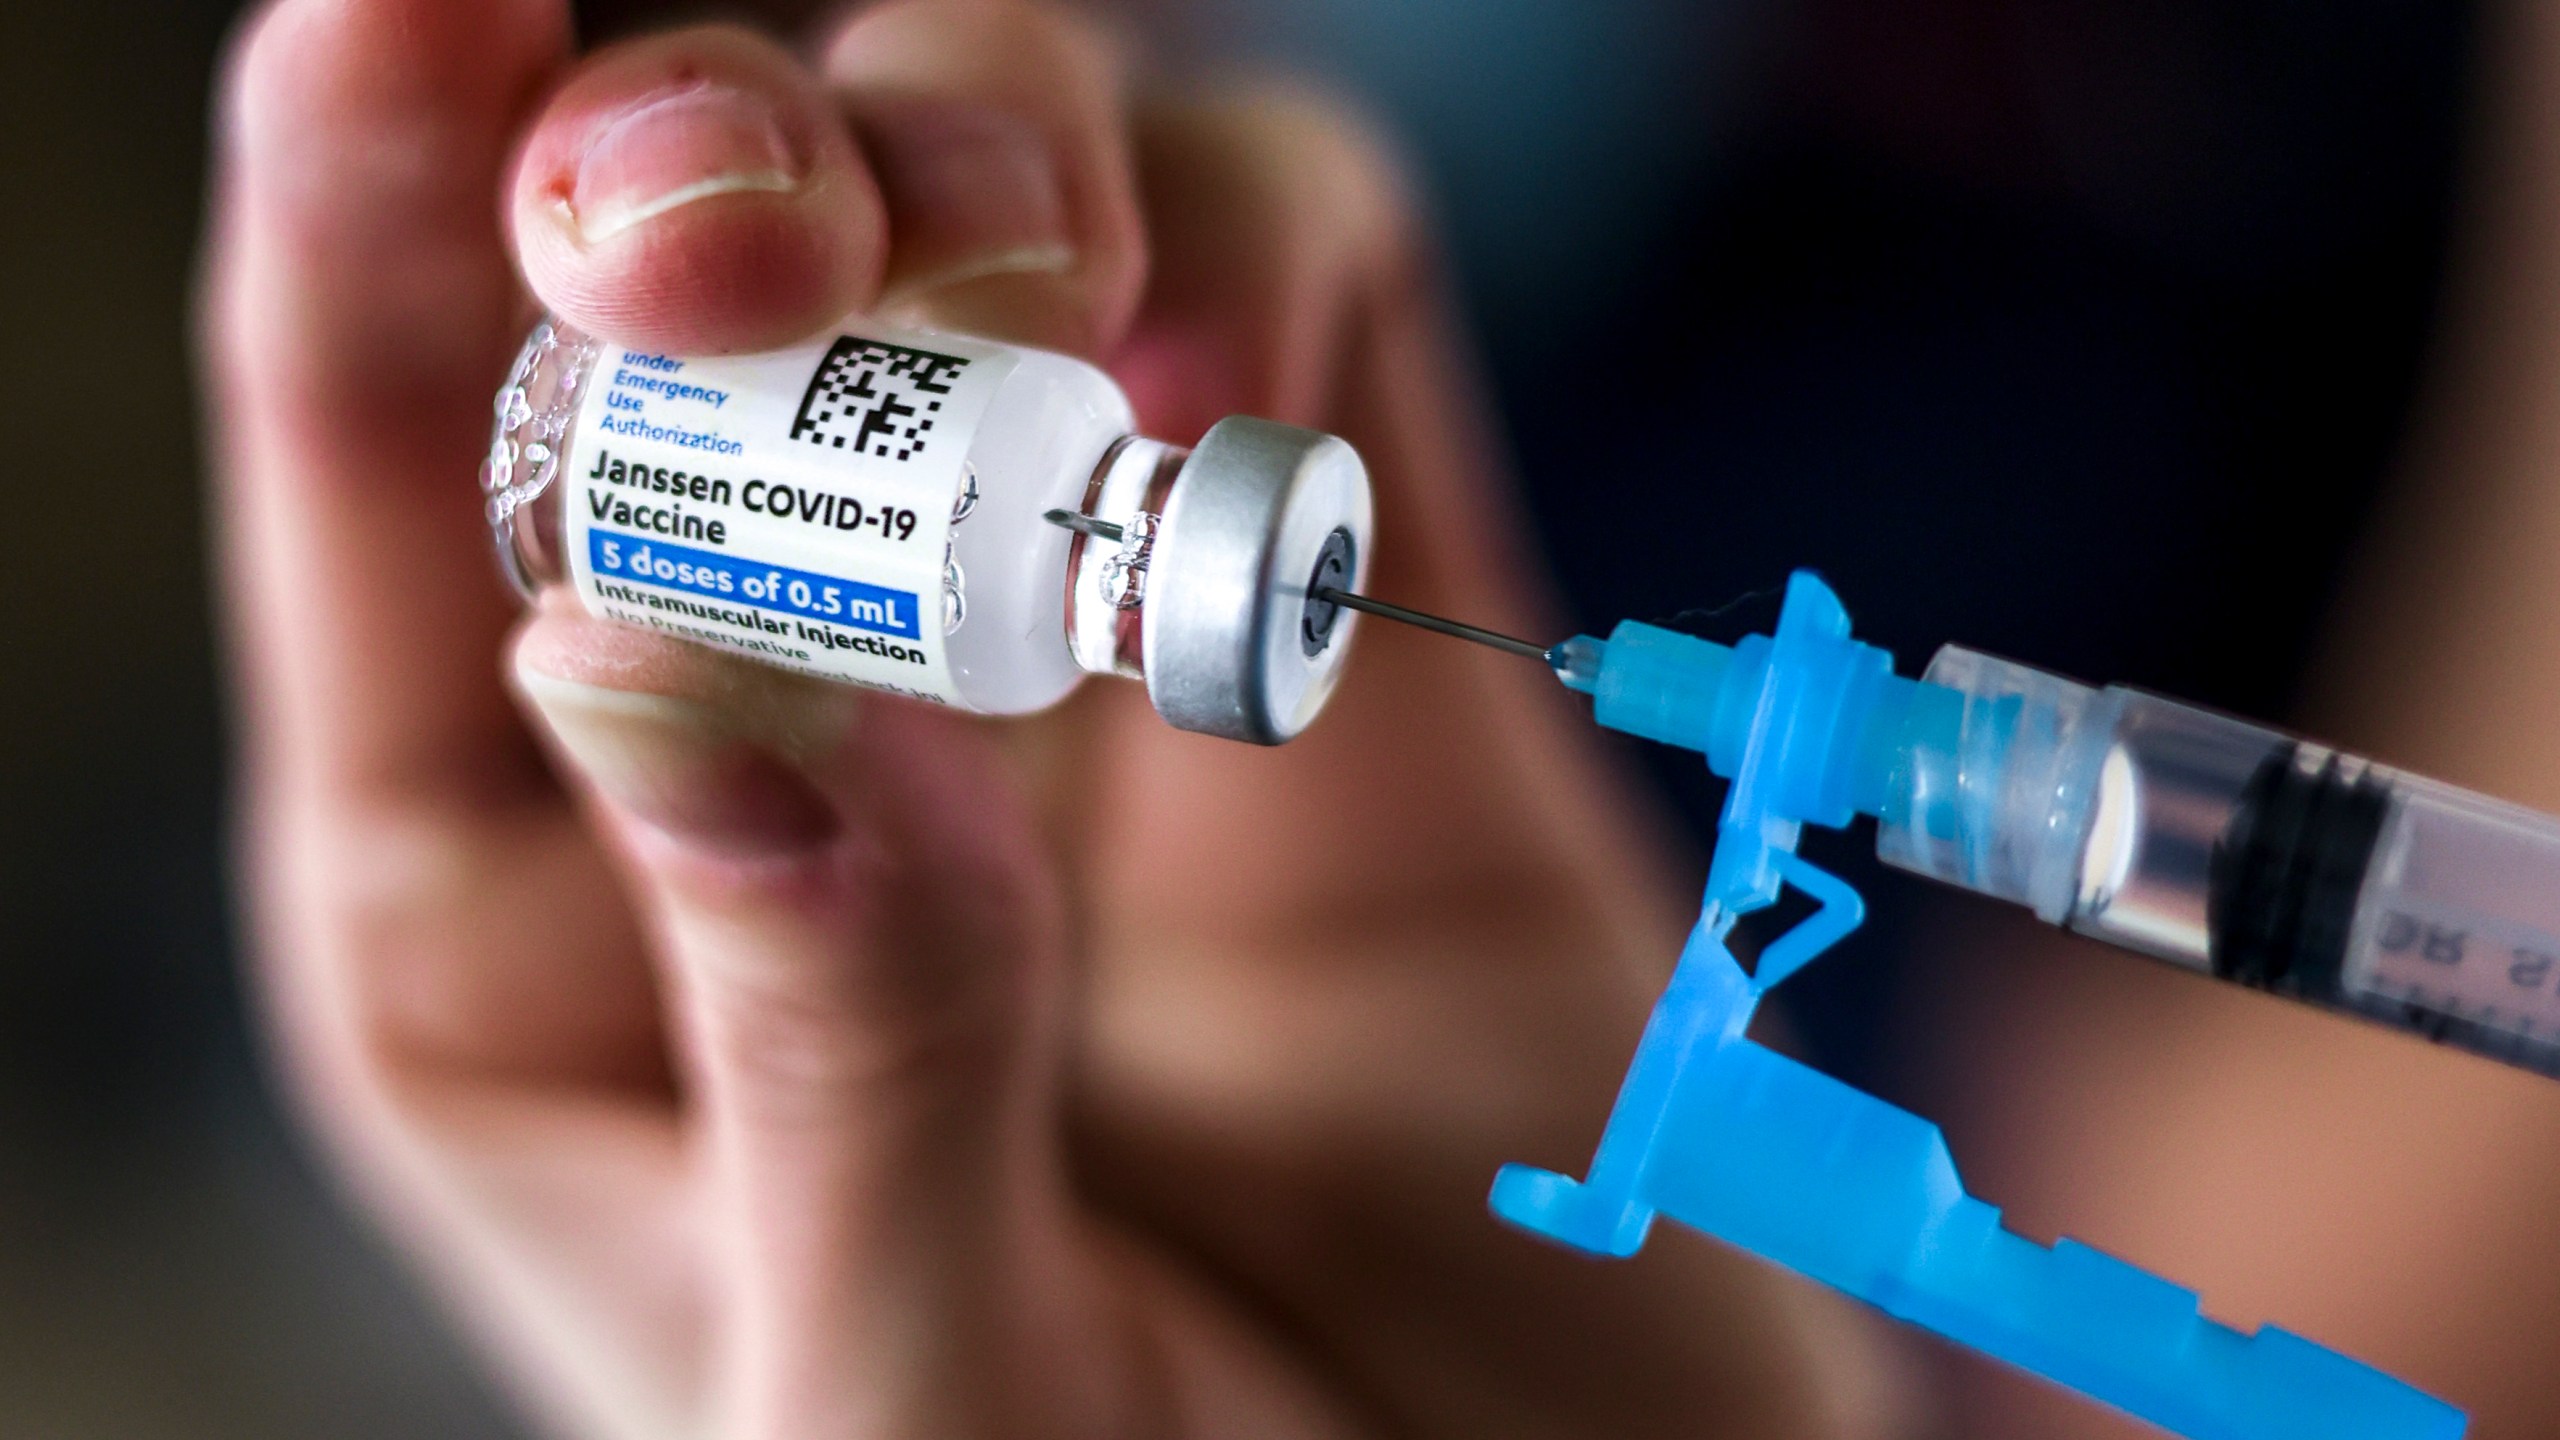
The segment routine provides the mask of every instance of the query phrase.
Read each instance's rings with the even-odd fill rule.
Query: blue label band
[[[591,527],[587,534],[590,568],[595,577],[628,580],[666,589],[731,601],[764,610],[907,639],[921,639],[919,599],[915,594]]]

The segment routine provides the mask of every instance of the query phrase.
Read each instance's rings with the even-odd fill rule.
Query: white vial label
[[[955,703],[946,636],[966,619],[949,539],[976,498],[968,457],[979,420],[1016,361],[1008,349],[959,337],[864,327],[772,353],[685,360],[605,345],[578,415],[564,500],[563,546],[575,588],[590,611],[814,674],[947,704]]]

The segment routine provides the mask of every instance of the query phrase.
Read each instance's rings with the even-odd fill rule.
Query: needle
[[[1505,653],[1550,662],[1550,648],[1475,626],[1401,607],[1331,586],[1319,586],[1313,590],[1313,598],[1436,633],[1480,644]],[[1053,509],[1044,513],[1048,522],[1079,533],[1112,542],[1123,540],[1123,527],[1063,509]]]
[[[1329,586],[1314,589],[1315,598],[1435,633],[1465,640],[1514,655],[1545,661],[1549,658],[1549,648],[1483,628],[1413,610]]]

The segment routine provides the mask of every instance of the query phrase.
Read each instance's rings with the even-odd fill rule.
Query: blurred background
[[[1546,551],[1575,618],[1594,623],[1715,604],[1809,563],[1829,572],[1868,635],[1914,662],[1946,640],[2272,717],[2293,705],[2314,632],[2401,442],[2435,319],[2473,85],[2471,7],[2446,0],[1466,0],[1152,0],[1122,7],[1170,67],[1245,58],[1309,71],[1363,101],[1403,138],[1438,208]],[[18,337],[0,356],[0,412],[15,460],[0,488],[0,614],[0,910],[0,1437],[500,1437],[519,1433],[375,1240],[337,1201],[276,1108],[235,971],[225,873],[224,728],[206,572],[187,329],[210,68],[236,8],[226,0],[0,4],[0,96],[9,198],[0,208],[0,306]],[[1798,984],[1806,1040],[1829,1065],[1892,1091],[1913,1053],[1891,969],[1918,897],[1885,886],[1882,936]],[[1664,758],[1658,781],[1693,822],[1713,812],[1704,772]],[[592,33],[720,7],[582,6]]]

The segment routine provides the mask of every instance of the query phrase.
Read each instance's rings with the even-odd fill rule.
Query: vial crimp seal
[[[2002,1228],[1999,1209],[1966,1193],[1939,1127],[1746,1038],[1761,997],[1858,927],[1864,907],[1855,889],[1795,854],[1803,823],[1847,824],[1842,751],[1832,743],[1890,674],[1891,656],[1851,638],[1844,607],[1814,575],[1796,573],[1774,637],[1752,636],[1733,647],[1730,666],[1686,673],[1678,658],[1688,638],[1630,622],[1613,633],[1590,685],[1600,723],[1701,751],[1731,780],[1700,918],[1645,1029],[1586,1179],[1512,1164],[1497,1175],[1489,1202],[1501,1219],[1576,1249],[1604,1256],[1631,1256],[1663,1215],[1858,1297],[1882,1310],[2194,1440],[2451,1440],[2465,1430],[2462,1412],[2387,1375],[2273,1326],[2246,1335],[2202,1317],[2194,1293],[2067,1238],[2049,1248]],[[1748,973],[1727,943],[1738,917],[1773,904],[1791,886],[1819,908],[1766,947]]]

